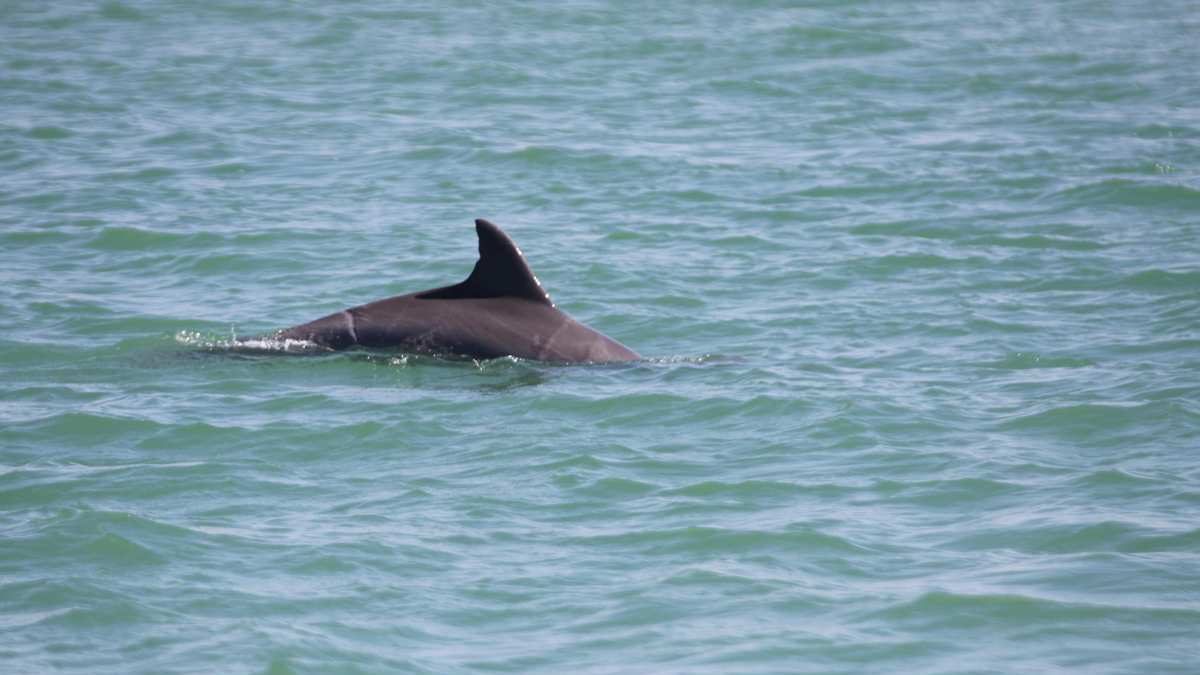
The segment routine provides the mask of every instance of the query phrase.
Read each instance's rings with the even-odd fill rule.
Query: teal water
[[[1200,622],[1200,22],[1193,3],[760,2],[572,3],[23,2],[0,3],[0,573],[0,662],[9,673],[647,672],[662,673],[1196,672]],[[560,307],[648,357],[638,364],[566,367],[510,360],[476,363],[363,352],[307,357],[230,353],[227,340],[298,323],[362,302],[461,280],[475,262],[474,217],[505,226]]]

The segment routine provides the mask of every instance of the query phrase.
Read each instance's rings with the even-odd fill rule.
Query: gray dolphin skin
[[[542,361],[573,363],[597,363],[639,360],[640,356],[620,343],[580,323],[556,308],[513,241],[497,225],[479,218],[475,221],[480,256],[467,280],[457,284],[385,299],[348,309],[273,334],[276,339],[308,341],[332,350],[359,347],[481,359],[509,356]]]

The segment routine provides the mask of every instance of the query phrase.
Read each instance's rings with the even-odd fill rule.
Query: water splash
[[[239,338],[234,335],[228,338],[219,338],[193,331],[178,331],[175,336],[176,343],[199,348],[206,351],[246,353],[277,353],[302,354],[329,353],[329,349],[312,341],[268,336],[261,336],[250,338]]]

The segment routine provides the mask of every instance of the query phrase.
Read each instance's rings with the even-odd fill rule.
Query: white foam
[[[181,344],[211,350],[228,350],[270,352],[303,353],[318,351],[327,351],[324,347],[312,341],[287,338],[259,337],[244,339],[239,339],[235,336],[227,339],[220,339],[190,331],[180,331],[175,336],[176,341]]]

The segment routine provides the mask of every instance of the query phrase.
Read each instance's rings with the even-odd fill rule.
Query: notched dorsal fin
[[[461,283],[423,293],[418,297],[428,299],[449,299],[517,297],[553,306],[551,299],[532,272],[517,246],[498,226],[484,219],[476,219],[475,224],[479,242],[479,259],[469,277]]]

